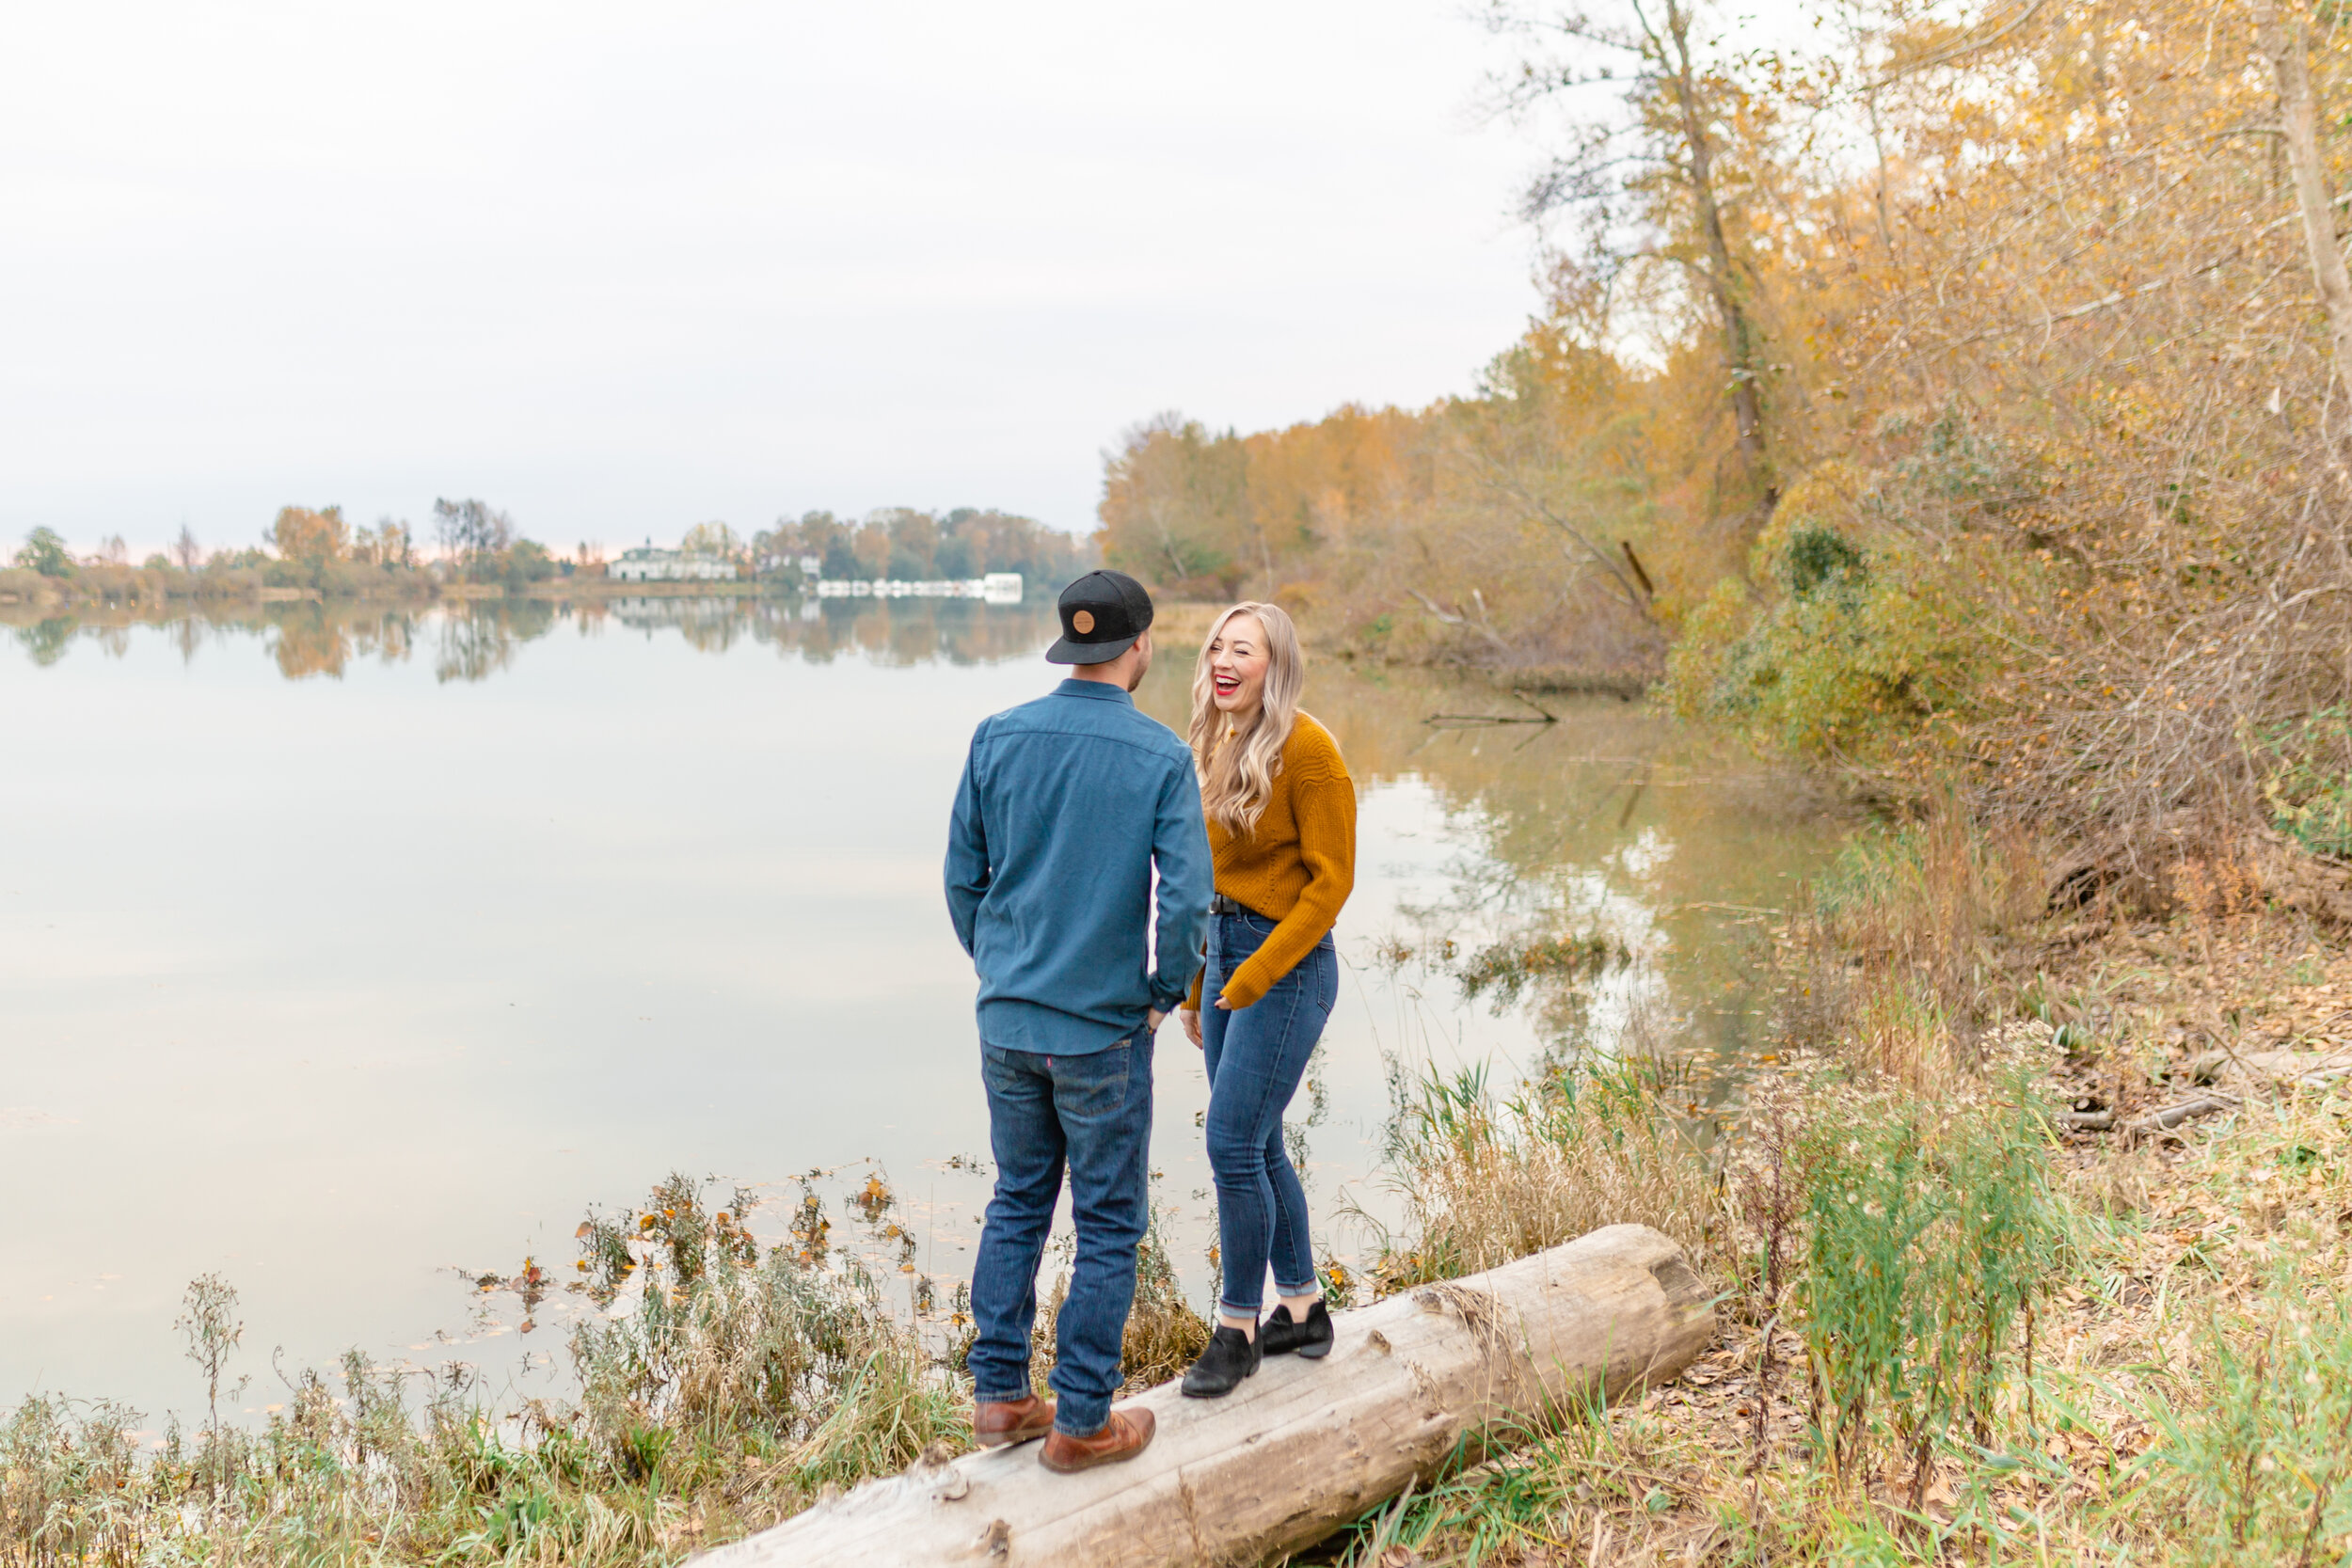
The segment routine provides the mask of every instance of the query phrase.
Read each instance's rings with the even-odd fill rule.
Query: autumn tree
[[[1667,269],[1663,289],[1648,303],[1661,314],[1654,328],[1670,342],[1681,335],[1685,309],[1706,319],[1718,347],[1722,399],[1731,417],[1740,485],[1731,499],[1768,512],[1776,495],[1768,422],[1764,334],[1756,305],[1758,262],[1735,214],[1763,194],[1756,188],[1768,174],[1771,117],[1745,79],[1761,62],[1724,53],[1696,0],[1625,0],[1613,11],[1560,10],[1493,0],[1489,24],[1521,41],[1525,53],[1502,92],[1505,109],[1530,123],[1564,109],[1565,148],[1553,153],[1524,197],[1522,214],[1534,223],[1568,212],[1581,218],[1588,261],[1606,277]]]
[[[680,547],[687,554],[705,556],[726,562],[735,562],[745,552],[744,541],[723,521],[712,521],[695,525],[685,531]]]
[[[961,578],[993,572],[1021,573],[1031,586],[1056,590],[1095,563],[1091,543],[1026,516],[989,508],[957,507],[937,517],[934,571],[946,578]]]
[[[434,505],[436,537],[444,557],[470,570],[491,557],[501,556],[512,547],[516,533],[511,517],[475,498],[455,501],[437,498]]]
[[[1108,564],[1169,586],[1199,585],[1228,595],[1235,592],[1248,568],[1238,565],[1248,524],[1246,452],[1235,435],[1215,436],[1198,422],[1167,411],[1127,431],[1119,451],[1108,455],[1100,512]]]
[[[169,550],[170,558],[183,572],[194,572],[203,562],[204,552],[191,528],[184,522]]]
[[[350,532],[338,505],[315,511],[292,505],[283,507],[263,537],[283,560],[314,566],[346,558],[350,546]]]
[[[2282,18],[2274,0],[2253,0],[2253,18],[2257,48],[2268,62],[2277,90],[2279,133],[2292,176],[2296,208],[2312,263],[2313,282],[2328,322],[2333,370],[2345,399],[2352,400],[2352,275],[2348,275],[2334,216],[2335,202],[2329,191],[2330,173],[2318,139],[2319,119],[2302,16]]]
[[[804,514],[799,525],[805,551],[819,558],[822,576],[834,578],[852,579],[861,575],[859,563],[850,543],[854,531],[829,511],[818,510]]]
[[[72,557],[65,547],[63,540],[55,531],[43,526],[37,526],[27,533],[24,544],[15,554],[14,562],[18,567],[34,571],[44,577],[64,578],[72,576],[74,570]]]
[[[361,528],[355,532],[350,552],[352,559],[364,564],[389,568],[411,568],[415,563],[413,534],[408,524],[385,515],[373,529]]]

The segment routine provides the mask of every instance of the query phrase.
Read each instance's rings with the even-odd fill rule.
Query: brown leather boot
[[[982,1448],[994,1448],[1021,1443],[1045,1435],[1053,1430],[1055,1404],[1031,1394],[1019,1401],[976,1402],[972,1424],[974,1439]]]
[[[1103,1428],[1085,1437],[1073,1436],[1057,1429],[1048,1437],[1040,1453],[1041,1464],[1051,1470],[1067,1473],[1132,1459],[1149,1446],[1155,1433],[1155,1418],[1150,1410],[1112,1411]]]

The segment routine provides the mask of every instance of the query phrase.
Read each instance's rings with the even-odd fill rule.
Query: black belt
[[[1247,915],[1263,920],[1268,918],[1221,894],[1213,894],[1210,908],[1211,913],[1218,915]]]

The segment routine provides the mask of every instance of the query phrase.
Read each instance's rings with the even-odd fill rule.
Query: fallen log
[[[1677,1375],[1708,1344],[1713,1329],[1711,1296],[1673,1241],[1650,1227],[1620,1224],[1485,1274],[1421,1288],[1335,1317],[1339,1345],[1323,1362],[1277,1357],[1223,1401],[1186,1401],[1170,1383],[1136,1399],[1159,1422],[1154,1443],[1136,1460],[1067,1477],[1043,1470],[1036,1443],[953,1459],[928,1455],[902,1476],[866,1483],[776,1527],[698,1559],[707,1568],[889,1568],[963,1563],[1017,1568],[1146,1568],[1250,1563],[1314,1543],[1438,1469],[1463,1446],[1498,1428],[1549,1430],[1587,1400],[1614,1398]]]
[[[2130,1137],[2138,1138],[2176,1128],[2188,1120],[2238,1108],[2241,1101],[2234,1096],[2216,1093],[2201,1097],[2153,1112],[2132,1122],[2125,1131]]]
[[[2339,1049],[2317,1053],[2288,1050],[2236,1053],[2210,1053],[2191,1064],[2200,1083],[2211,1083],[2225,1076],[2313,1088],[2325,1088],[2352,1073],[2352,1053]]]

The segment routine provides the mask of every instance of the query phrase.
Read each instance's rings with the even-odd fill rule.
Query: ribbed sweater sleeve
[[[1353,784],[1338,752],[1326,739],[1320,746],[1296,748],[1300,755],[1285,758],[1283,781],[1289,786],[1298,836],[1296,851],[1308,878],[1295,903],[1258,949],[1229,976],[1220,996],[1235,1010],[1252,1005],[1298,963],[1331,930],[1353,887],[1356,837],[1356,799]]]

